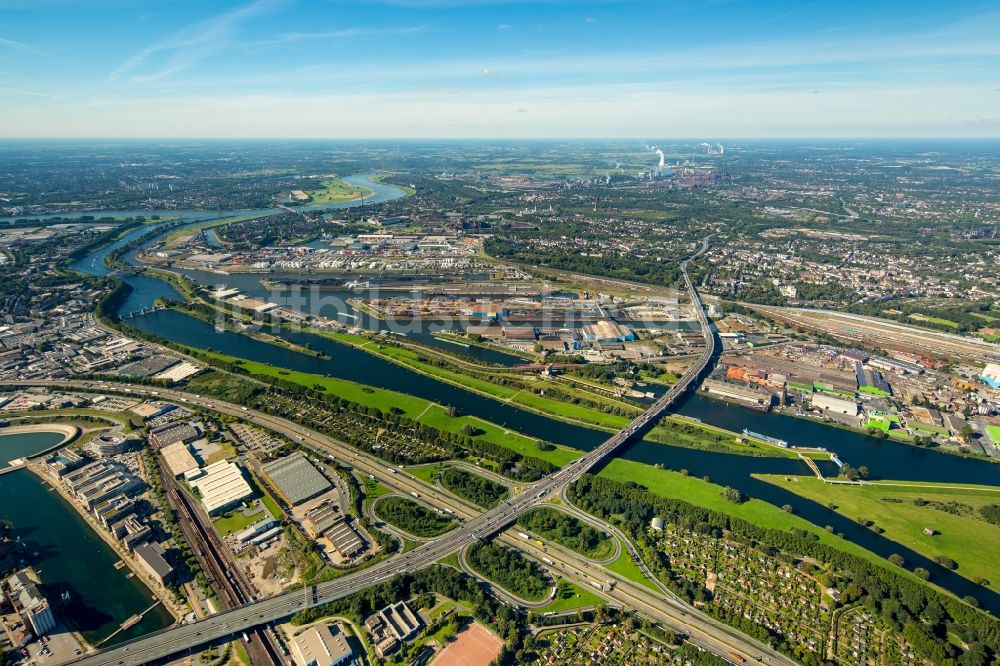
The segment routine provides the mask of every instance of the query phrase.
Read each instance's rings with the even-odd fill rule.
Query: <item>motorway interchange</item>
[[[388,469],[382,461],[290,421],[248,408],[178,391],[74,380],[18,382],[19,387],[29,385],[97,391],[133,390],[235,416],[299,442],[319,454],[379,479],[392,489],[420,497],[423,503],[465,519],[457,528],[404,554],[344,577],[314,586],[310,596],[295,590],[264,599],[252,600],[198,621],[170,628],[84,656],[72,663],[90,666],[136,666],[160,660],[288,617],[305,608],[346,597],[366,587],[431,564],[477,540],[494,537],[538,560],[551,561],[549,568],[565,578],[596,587],[613,604],[633,609],[686,635],[693,644],[725,657],[734,652],[759,663],[792,664],[791,660],[690,607],[668,593],[658,594],[639,584],[614,579],[603,567],[563,549],[549,550],[504,532],[520,515],[555,496],[623,444],[646,431],[700,377],[711,362],[716,347],[700,298],[686,273],[687,262],[706,251],[710,238],[705,238],[699,251],[680,266],[708,344],[698,359],[673,387],[627,426],[593,450],[485,513],[409,475]]]

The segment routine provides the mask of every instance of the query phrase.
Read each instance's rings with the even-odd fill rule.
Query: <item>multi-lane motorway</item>
[[[170,628],[85,656],[73,663],[91,666],[138,666],[193,649],[212,641],[240,635],[247,629],[288,617],[307,606],[336,600],[397,575],[422,568],[480,539],[493,535],[511,525],[518,516],[554,496],[626,442],[649,429],[664,411],[700,377],[714,355],[714,339],[700,299],[686,272],[687,262],[707,250],[709,239],[705,238],[699,251],[681,265],[685,282],[706,339],[706,348],[688,372],[646,411],[598,447],[488,512],[479,513],[467,504],[439,494],[424,483],[400,473],[389,473],[382,462],[290,421],[248,408],[178,391],[142,388],[136,390],[232,415],[291,438],[320,451],[336,452],[338,458],[362,471],[377,475],[396,489],[428,495],[422,498],[433,506],[449,509],[467,518],[459,527],[405,554],[350,575],[317,586],[311,600],[295,591],[248,603],[191,623]],[[680,628],[697,644],[721,655],[736,652],[751,660],[758,656],[770,663],[795,663],[671,598],[664,598],[639,585],[622,580],[603,592],[612,600]],[[548,557],[558,562],[560,573],[586,584],[608,574],[592,563],[555,552]],[[122,387],[95,381],[43,380],[27,382],[3,382],[10,384],[113,391]],[[531,552],[534,546],[508,536],[501,537],[511,545]]]

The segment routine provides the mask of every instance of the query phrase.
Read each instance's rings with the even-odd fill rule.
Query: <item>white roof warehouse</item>
[[[253,492],[243,475],[241,468],[234,463],[222,460],[205,467],[200,475],[190,480],[190,485],[200,493],[205,509],[210,515],[222,512],[236,505],[252,496]]]

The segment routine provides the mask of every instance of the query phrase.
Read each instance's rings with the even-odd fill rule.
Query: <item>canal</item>
[[[606,438],[605,433],[527,412],[438,381],[350,347],[308,334],[282,332],[282,336],[330,354],[330,359],[322,359],[269,345],[235,333],[217,331],[209,324],[176,312],[162,311],[128,321],[130,325],[179,343],[210,348],[223,353],[302,371],[323,374],[424,397],[496,423],[514,427],[524,434],[588,451]],[[877,439],[803,419],[781,415],[760,413],[693,394],[678,408],[678,412],[738,432],[745,427],[798,444],[825,447],[853,465],[867,465],[873,476],[896,479],[1000,485],[1000,467],[981,461]],[[898,552],[909,564],[931,570],[934,582],[960,596],[971,595],[994,614],[1000,612],[1000,596],[873,532],[823,506],[752,478],[751,474],[809,474],[805,464],[793,459],[751,457],[680,448],[641,440],[619,454],[624,458],[676,470],[685,469],[693,476],[709,476],[714,482],[739,488],[748,495],[780,506],[791,503],[797,515],[820,527],[830,526],[849,540],[883,557]],[[160,280],[146,276],[128,276],[134,291],[121,310],[126,312],[150,305],[157,296],[179,298],[171,286]],[[221,279],[253,295],[262,295],[258,276],[226,276]],[[221,276],[190,275],[199,282],[218,283]],[[81,260],[81,267],[95,265],[87,259]],[[832,463],[827,463],[823,472],[833,472]],[[132,251],[124,255],[125,260],[134,260]],[[373,324],[365,318],[358,323]]]

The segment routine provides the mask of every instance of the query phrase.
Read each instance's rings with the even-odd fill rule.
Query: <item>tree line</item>
[[[471,567],[493,582],[522,599],[530,601],[539,601],[546,598],[554,583],[537,563],[526,558],[518,551],[493,541],[489,542],[477,541],[470,546],[466,552],[466,559]]]
[[[441,472],[440,481],[446,488],[466,500],[486,509],[491,509],[508,495],[508,491],[506,487],[491,480],[459,468],[450,467]]]
[[[390,495],[379,500],[375,506],[375,514],[381,519],[417,537],[432,537],[437,536],[455,527],[454,519],[437,514],[431,510],[405,497]]]
[[[619,526],[635,539],[655,573],[676,591],[691,600],[708,598],[708,592],[691,583],[685,584],[671,572],[668,557],[659,551],[647,527],[655,515],[682,530],[718,537],[727,536],[776,555],[783,553],[795,558],[811,558],[829,565],[836,571],[842,592],[841,604],[860,603],[882,618],[896,631],[903,634],[921,655],[934,663],[967,666],[985,666],[1000,650],[1000,622],[970,605],[860,557],[819,542],[816,535],[797,529],[786,531],[758,526],[742,519],[682,501],[655,496],[640,484],[616,482],[587,474],[570,487],[570,498],[584,510]],[[791,650],[789,645],[772,640],[778,649]],[[950,640],[949,636],[957,637],[961,646]]]

